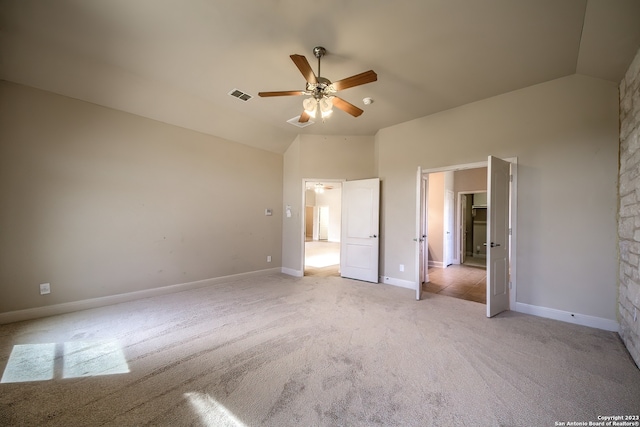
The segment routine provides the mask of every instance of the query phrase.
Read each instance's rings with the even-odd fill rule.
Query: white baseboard
[[[382,283],[409,289],[414,289],[415,291],[416,287],[415,282],[400,279],[388,277],[389,276],[380,276],[379,279],[379,283]]]
[[[439,261],[433,261],[429,260],[428,263],[428,267],[431,268],[443,268],[445,267],[443,262]]]
[[[58,304],[47,306],[0,313],[0,324],[4,324],[33,319],[68,313],[83,310],[100,307],[156,296],[209,286],[215,284],[228,282],[253,277],[281,273],[279,268],[261,270],[207,279],[191,282],[138,291],[65,303]]]
[[[617,321],[598,317],[549,308],[545,307],[537,306],[516,302],[515,311],[533,315],[571,323],[595,328],[609,331],[618,332],[619,330],[619,325]]]
[[[304,272],[299,270],[289,269],[291,268],[282,267],[280,272],[284,274],[285,274],[296,277],[302,277],[304,276]]]

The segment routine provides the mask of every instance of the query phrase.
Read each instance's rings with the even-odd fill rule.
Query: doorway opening
[[[516,261],[515,252],[516,240],[517,158],[502,159],[489,155],[487,162],[482,162],[424,170],[418,166],[417,185],[416,231],[418,246],[416,253],[416,298],[420,300],[422,291],[440,292],[447,286],[448,290],[441,293],[457,297],[480,297],[482,285],[485,289],[487,318],[516,306]],[[461,203],[469,201],[467,194],[484,193],[488,194],[485,208],[478,198],[476,209],[478,227],[482,225],[482,209],[486,209],[486,236],[479,249],[471,250],[473,258],[480,258],[486,248],[486,268],[469,267],[464,264],[467,244],[464,233]],[[445,213],[445,205],[455,191],[459,194],[454,215],[457,221],[453,230],[454,238],[449,237],[451,212]],[[485,277],[477,280],[467,274],[472,269]],[[442,278],[454,281],[440,284],[436,283],[438,270]],[[471,176],[455,176],[464,170],[466,174],[474,174],[480,174],[473,180],[468,180]],[[452,245],[456,245],[452,261],[448,259]],[[485,187],[475,188],[468,186],[474,182]],[[435,230],[431,227],[431,220],[438,226]],[[433,195],[436,199],[436,204],[430,202]],[[465,285],[476,289],[464,289]],[[435,284],[439,287],[426,288]]]
[[[342,185],[341,181],[334,181],[326,180],[304,180],[304,245],[303,268],[304,276],[340,276],[340,257]]]
[[[427,255],[428,277],[423,285],[424,291],[486,304],[486,284],[487,188],[487,167],[438,172],[426,174],[428,189],[424,211],[429,213],[426,217],[428,241]]]

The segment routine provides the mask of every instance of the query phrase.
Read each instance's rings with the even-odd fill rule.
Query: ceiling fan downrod
[[[318,72],[317,77],[321,76],[320,72],[321,62],[321,57],[322,57],[326,54],[326,50],[324,47],[318,46],[313,49],[313,52],[315,56],[318,60]]]

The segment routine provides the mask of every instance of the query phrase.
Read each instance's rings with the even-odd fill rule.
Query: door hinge
[[[508,231],[508,233],[511,237],[512,233],[512,228],[509,228]]]
[[[510,174],[510,176],[509,181],[512,182],[513,182],[513,174]]]
[[[510,280],[509,285],[509,290],[512,290],[512,283]]]

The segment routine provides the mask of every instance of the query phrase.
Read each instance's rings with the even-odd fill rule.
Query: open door
[[[426,213],[426,191],[428,191],[427,183],[422,174],[422,168],[419,166],[417,170],[416,183],[416,237],[413,241],[417,242],[418,247],[416,251],[415,269],[416,275],[416,300],[420,301],[422,293],[422,283],[428,281],[428,275],[426,267],[425,256],[427,252]]]
[[[444,255],[443,259],[445,268],[453,264],[454,240],[454,192],[450,190],[445,190],[444,212],[443,216],[444,228]]]
[[[379,245],[378,241],[379,229],[379,200],[380,182],[379,178],[350,181],[343,182],[342,193],[342,212],[340,272],[342,277],[378,283],[378,265]]]
[[[509,309],[509,223],[510,163],[489,155],[488,161],[487,188],[487,282],[486,290],[487,294],[486,302],[487,312],[487,317],[491,317],[501,312]]]
[[[467,219],[466,215],[467,209],[467,194],[461,194],[460,197],[460,206],[459,210],[460,220],[459,234],[460,238],[460,245],[459,256],[460,264],[464,264],[466,258],[467,234]]]

